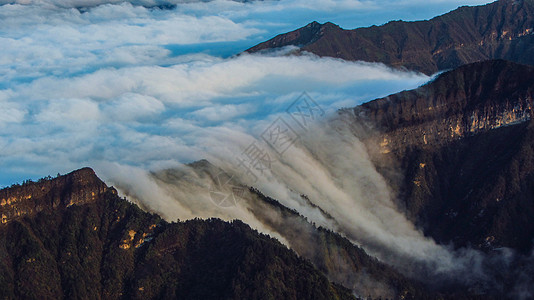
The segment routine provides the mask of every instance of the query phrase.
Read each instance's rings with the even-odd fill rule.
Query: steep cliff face
[[[431,236],[443,243],[453,242],[458,246],[472,245],[485,250],[505,246],[528,252],[531,248],[534,235],[534,180],[532,113],[532,101],[534,86],[534,68],[503,61],[488,61],[464,66],[441,75],[434,81],[413,91],[408,91],[370,102],[350,110],[342,111],[341,115],[352,119],[351,123],[365,140],[374,154],[374,160],[379,170],[396,189],[401,203],[406,209],[409,216]]]
[[[534,93],[534,68],[500,60],[495,60],[467,65],[442,74],[432,82],[414,90],[399,93],[358,106],[354,110],[355,116],[364,116],[368,124],[381,132],[380,138],[376,142],[380,147],[380,151],[384,153],[393,151],[398,152],[411,147],[427,145],[436,146],[501,127],[522,123],[531,119]]]
[[[381,26],[345,30],[331,23],[320,24],[315,22],[289,33],[280,35],[270,40],[248,49],[248,53],[290,45],[299,46],[302,51],[306,51],[321,56],[327,56],[351,60],[359,60],[373,62],[381,62],[394,67],[403,67],[429,74],[439,71],[458,67],[464,64],[489,59],[505,59],[526,64],[534,64],[534,58],[531,54],[534,50],[534,0],[501,0],[487,5],[474,7],[461,7],[447,14],[425,21],[410,22],[394,21]]]
[[[23,185],[15,185],[10,188],[0,190],[0,207],[1,223],[5,224],[14,219],[26,216],[32,216],[43,210],[50,209],[62,209],[75,204],[81,204],[94,202],[108,191],[115,192],[113,189],[109,189],[96,175],[93,170],[86,168],[72,173],[49,180],[42,180],[37,183],[30,182]]]

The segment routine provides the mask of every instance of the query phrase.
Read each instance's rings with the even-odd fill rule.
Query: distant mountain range
[[[381,26],[345,30],[332,23],[321,24],[314,22],[292,32],[279,35],[246,51],[253,53],[291,45],[299,47],[297,52],[306,51],[322,56],[382,63],[430,74],[444,70],[451,69],[423,87],[366,103],[353,109],[341,110],[340,115],[351,115],[353,126],[360,128],[357,132],[377,153],[375,163],[381,172],[397,190],[398,198],[414,222],[425,229],[426,233],[442,243],[454,242],[456,246],[474,246],[481,249],[509,247],[528,253],[532,248],[534,204],[533,176],[531,167],[530,122],[532,115],[534,80],[533,68],[523,64],[534,64],[534,0],[500,0],[486,5],[460,8],[431,20],[413,22],[393,21]]]
[[[294,31],[279,35],[246,51],[252,53],[287,46],[298,46],[300,51],[310,52],[319,56],[326,56],[351,60],[358,60],[370,62],[380,62],[395,67],[400,67],[429,74],[442,70],[452,69],[468,63],[491,59],[504,59],[525,64],[534,64],[534,0],[500,0],[487,5],[472,7],[461,7],[451,12],[427,21],[406,22],[402,21],[393,21],[381,26],[375,26],[350,30],[343,29],[332,23],[321,24],[314,22]]]

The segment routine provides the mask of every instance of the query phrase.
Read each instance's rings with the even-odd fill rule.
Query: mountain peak
[[[262,43],[245,51],[250,53],[276,48],[292,45],[302,47],[306,45],[311,44],[318,40],[325,32],[325,30],[333,29],[338,28],[336,29],[343,30],[338,26],[329,22],[322,24],[316,21],[314,21],[301,28],[291,32],[285,34],[281,34],[266,42]]]
[[[316,28],[321,26],[321,24],[320,23],[316,21],[313,21],[311,22],[304,27],[309,28]]]
[[[0,190],[0,210],[1,224],[5,224],[15,219],[33,215],[43,210],[60,209],[75,205],[97,201],[106,191],[116,192],[113,188],[109,188],[104,182],[100,180],[91,168],[83,168],[55,178],[49,177],[41,179],[36,182],[29,181],[21,185],[16,185]]]

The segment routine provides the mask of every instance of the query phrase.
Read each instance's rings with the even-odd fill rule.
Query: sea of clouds
[[[66,172],[86,166],[92,167],[103,180],[116,186],[135,201],[171,220],[201,217],[239,218],[288,244],[284,238],[263,225],[247,208],[238,206],[228,210],[214,205],[208,191],[214,179],[200,176],[184,164],[205,158],[232,174],[239,174],[237,158],[252,142],[262,143],[261,134],[280,117],[291,121],[286,111],[305,92],[324,112],[325,120],[335,115],[337,110],[403,90],[416,88],[431,78],[422,74],[392,69],[380,64],[347,61],[310,55],[288,56],[289,48],[260,55],[239,54],[244,50],[277,34],[298,28],[312,21],[331,21],[347,28],[380,24],[393,19],[424,19],[446,12],[460,5],[484,4],[489,1],[419,1],[291,0],[242,2],[217,0],[209,2],[183,1],[71,1],[49,0],[0,1],[0,118],[0,186]],[[254,186],[320,225],[342,233],[371,253],[410,274],[414,260],[433,267],[435,275],[466,271],[479,272],[472,264],[480,264],[478,253],[455,254],[426,237],[397,210],[387,185],[372,165],[362,144],[342,127],[331,124],[298,131],[300,141],[281,155],[270,152],[277,162],[268,173],[255,180],[245,176],[238,179],[243,183]],[[183,175],[170,184],[154,178],[164,169],[181,170]],[[306,194],[312,203],[321,207],[334,221],[303,200],[300,194]]]
[[[0,14],[0,133],[0,185],[7,185],[29,178],[35,179],[49,174],[64,173],[82,166],[104,165],[108,162],[149,169],[174,163],[186,163],[205,157],[205,153],[214,151],[198,141],[222,128],[230,128],[249,133],[262,126],[262,122],[285,110],[302,91],[306,91],[329,113],[341,107],[350,106],[424,83],[428,78],[420,74],[395,71],[378,64],[369,64],[309,56],[289,57],[278,54],[266,56],[234,56],[244,50],[279,33],[294,29],[313,21],[332,21],[349,28],[383,23],[391,19],[414,19],[427,18],[454,8],[460,4],[480,4],[488,1],[390,1],[318,0],[310,1],[292,0],[251,2],[219,1],[204,2],[180,1],[23,0],[19,1],[1,1]]]

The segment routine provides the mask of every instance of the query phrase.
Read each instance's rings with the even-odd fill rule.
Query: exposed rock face
[[[50,180],[43,180],[38,183],[27,183],[22,186],[18,185],[6,189],[0,190],[0,207],[1,223],[4,224],[14,219],[25,216],[31,216],[45,209],[65,208],[75,204],[82,204],[96,201],[109,189],[96,175],[92,169],[84,168],[63,176]],[[112,188],[111,191],[115,192]]]
[[[368,126],[372,126],[381,132],[379,143],[382,152],[401,151],[407,148],[426,145],[437,146],[456,140],[505,126],[521,123],[531,119],[533,111],[534,83],[534,68],[500,60],[496,60],[467,65],[441,75],[436,80],[417,89],[403,92],[363,104],[354,109],[354,115],[363,116],[369,121]]]
[[[404,92],[364,104],[352,110],[342,111],[341,115],[350,116],[352,125],[359,127],[358,134],[368,133],[363,136],[374,154],[374,160],[379,170],[397,189],[399,198],[407,210],[408,215],[431,236],[441,243],[454,242],[456,246],[472,245],[485,250],[505,246],[527,252],[531,250],[534,236],[534,146],[532,123],[532,100],[534,89],[534,68],[503,61],[488,61],[464,66],[441,75],[434,81],[413,91]]]
[[[451,12],[427,21],[408,22],[394,21],[381,26],[345,30],[332,23],[319,24],[315,22],[289,33],[279,35],[272,39],[246,50],[252,52],[292,45],[300,47],[302,51],[310,52],[320,56],[327,56],[351,60],[359,60],[371,62],[381,62],[394,67],[403,67],[429,74],[439,71],[458,67],[464,64],[489,59],[504,59],[526,64],[534,64],[534,8],[534,0],[501,0],[487,5],[474,7],[461,7]]]
[[[117,196],[116,191],[108,187],[89,169],[82,169],[67,175],[0,191],[5,203],[2,207],[2,214],[11,213],[0,227],[0,298],[5,299],[266,299],[354,299],[349,290],[332,283],[309,263],[276,241],[251,229],[248,225],[238,221],[230,223],[217,220],[194,220],[170,224]]]

